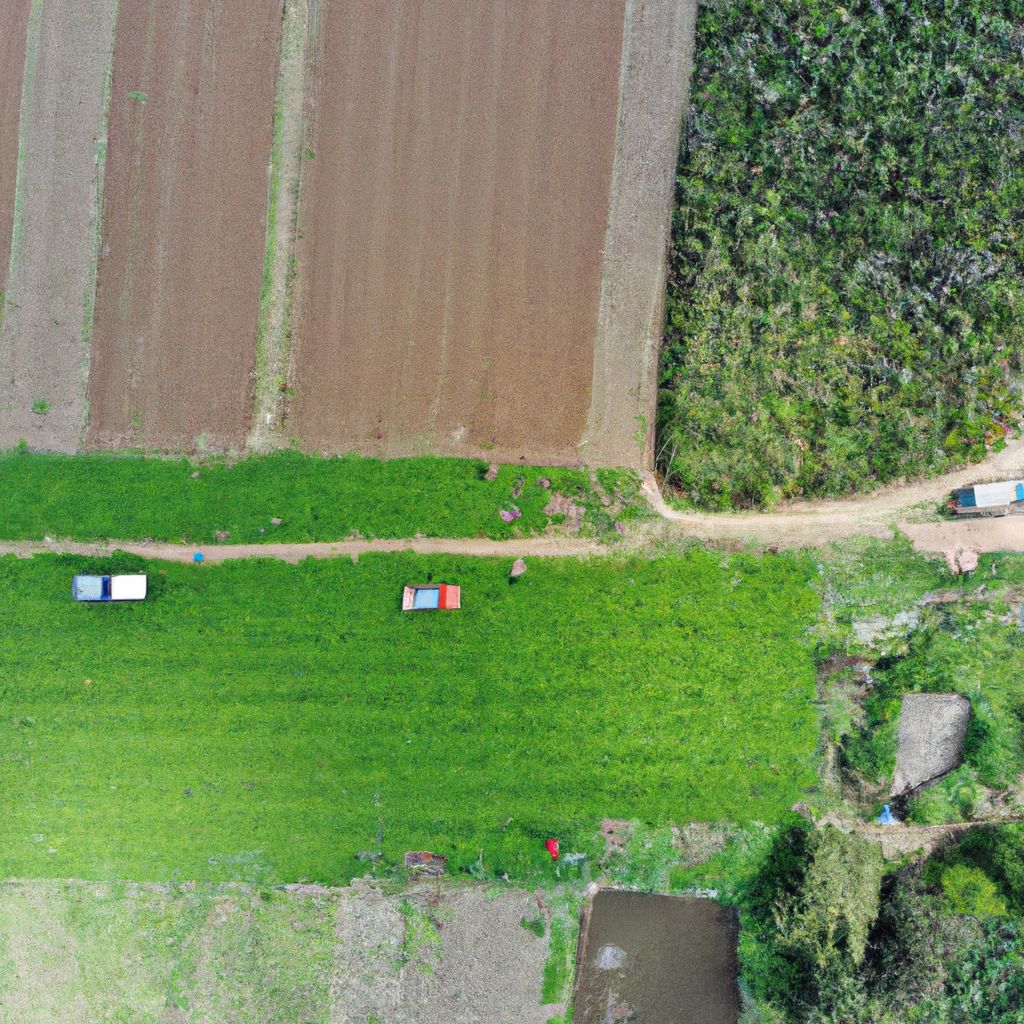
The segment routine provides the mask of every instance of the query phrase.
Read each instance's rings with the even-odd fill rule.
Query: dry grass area
[[[542,977],[549,946],[547,927],[543,936],[520,925],[522,918],[545,921],[551,916],[530,893],[509,888],[415,889],[403,895],[387,895],[360,883],[349,889],[258,890],[243,886],[209,887],[53,882],[9,882],[0,887],[0,1024],[69,1024],[117,1022],[172,1024],[230,1021],[234,1024],[432,1024],[464,1024],[484,1020],[497,1024],[542,1024],[565,1008],[560,1004],[541,1006]]]

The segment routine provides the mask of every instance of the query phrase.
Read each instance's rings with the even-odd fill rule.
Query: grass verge
[[[386,462],[363,457],[323,458],[287,451],[235,461],[148,458],[138,455],[93,454],[73,457],[15,451],[0,455],[0,538],[11,540],[38,540],[46,536],[91,540],[103,539],[181,541],[199,544],[214,543],[217,532],[229,532],[231,543],[332,541],[356,535],[368,538],[407,538],[422,536],[510,538],[538,533],[565,518],[543,512],[555,492],[571,498],[583,508],[581,533],[615,537],[615,524],[650,514],[640,495],[638,478],[627,471],[599,470],[595,475],[601,494],[586,470],[505,465],[493,481],[485,480],[486,462],[445,458],[400,459]],[[499,513],[519,509],[520,519],[505,523]]]

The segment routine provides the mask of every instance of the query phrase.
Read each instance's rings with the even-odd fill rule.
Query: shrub
[[[960,864],[946,869],[941,875],[941,886],[947,902],[951,910],[956,913],[980,917],[1005,916],[1007,912],[1006,904],[999,896],[997,886],[981,869]]]

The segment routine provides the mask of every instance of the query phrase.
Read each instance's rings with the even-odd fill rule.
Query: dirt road
[[[555,537],[537,537],[511,541],[476,539],[422,538],[391,540],[369,540],[295,544],[215,545],[185,545],[148,542],[112,541],[105,543],[82,543],[70,541],[32,542],[0,542],[0,556],[10,554],[25,557],[43,553],[62,553],[104,557],[118,550],[148,558],[177,562],[191,562],[196,551],[203,553],[205,562],[213,563],[246,558],[270,558],[295,564],[307,558],[357,557],[370,552],[412,552],[422,554],[452,554],[476,557],[584,557],[610,553],[608,548],[594,541]]]
[[[921,551],[931,553],[972,546],[981,551],[1024,550],[1024,517],[1017,516],[999,520],[970,520],[951,522],[926,522],[953,489],[983,480],[1024,476],[1024,438],[1010,442],[1003,451],[991,455],[979,464],[926,480],[889,485],[867,495],[834,500],[795,502],[768,513],[712,514],[680,511],[667,506],[652,475],[644,481],[644,494],[664,521],[655,532],[664,537],[691,536],[708,541],[747,541],[786,547],[807,547],[854,535],[890,536],[895,526],[904,531]]]
[[[211,3],[207,0],[155,3],[145,0],[122,0],[114,56],[104,219],[90,379],[89,445],[118,446],[241,448],[248,432],[266,229],[267,167],[270,160],[282,0],[249,0],[245,3]]]

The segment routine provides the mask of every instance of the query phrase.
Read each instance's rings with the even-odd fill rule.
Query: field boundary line
[[[290,372],[296,235],[298,224],[302,166],[305,142],[305,107],[310,49],[310,19],[309,0],[286,0],[283,13],[274,113],[274,128],[268,182],[267,224],[263,276],[257,328],[254,397],[247,447],[259,451],[280,446]]]
[[[0,348],[3,341],[3,330],[10,283],[20,254],[23,229],[23,212],[25,181],[26,144],[25,140],[26,126],[31,117],[35,75],[38,61],[41,29],[42,0],[32,0],[26,28],[26,41],[22,88],[19,112],[18,145],[10,247],[5,281],[0,282],[4,302],[0,303]]]

